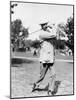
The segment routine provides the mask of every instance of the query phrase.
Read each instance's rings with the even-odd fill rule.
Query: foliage
[[[59,23],[57,26],[57,32],[56,30],[57,34],[57,39],[62,39],[60,38],[66,37],[66,31],[65,33],[66,25],[63,23]]]
[[[36,41],[32,41],[32,45],[31,46],[37,49],[38,48],[40,47],[40,41],[38,40],[34,40]]]
[[[19,36],[19,32],[21,32],[22,24],[21,20],[18,19],[12,22],[11,23],[11,34],[14,38],[18,38],[16,37]]]
[[[64,48],[65,44],[66,45],[72,50],[72,53],[74,53],[74,18],[70,17],[69,19],[68,17],[66,24],[62,23],[58,24],[57,31],[58,36],[58,40],[55,41],[57,41],[56,44],[56,48]],[[67,41],[62,41],[60,40],[60,36],[63,37],[64,37],[65,34],[67,35],[68,39]],[[66,33],[64,34],[61,34],[61,33],[62,31]],[[61,29],[63,31],[58,30]],[[60,47],[60,45],[61,45],[61,46]],[[62,47],[62,45],[63,45],[63,46]]]
[[[22,22],[20,19],[16,19],[15,21],[11,22],[11,42],[13,45],[13,46],[15,49],[21,47],[22,46],[23,48],[24,44],[24,41],[26,37],[28,37],[29,32],[28,34],[28,28],[23,27]]]
[[[32,41],[30,40],[25,40],[25,47],[31,47],[32,45]]]
[[[58,39],[54,38],[56,39],[51,39],[51,40],[53,43],[55,48],[58,49],[64,49],[65,47],[65,41],[63,40]]]
[[[57,32],[56,30],[57,34],[57,37],[55,41],[55,48],[58,49],[64,49],[65,47],[65,40],[60,39],[63,37],[65,38],[66,32],[65,33],[66,25],[63,23],[59,23],[57,26]]]
[[[61,30],[62,28],[62,31],[65,31],[66,28],[64,23],[59,23],[58,26]]]
[[[70,17],[71,18],[68,18],[66,25],[66,30],[65,30],[67,35],[68,35],[69,40],[66,42],[67,46],[72,50],[72,53],[74,53],[74,18]]]

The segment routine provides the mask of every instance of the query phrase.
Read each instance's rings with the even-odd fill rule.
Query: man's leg
[[[37,82],[35,83],[40,84],[41,83],[45,76],[47,72],[48,68],[47,63],[43,63],[42,66],[43,64],[43,68],[41,68],[40,72],[40,76]]]
[[[49,64],[49,83],[48,81],[49,85],[49,88],[48,93],[50,90],[51,94],[54,90],[54,87],[56,76],[55,70],[54,69],[53,64]]]
[[[48,69],[47,63],[42,63],[42,67],[40,69],[40,76],[37,82],[35,83],[34,84],[34,85],[32,92],[35,88],[39,87],[39,86],[43,80],[45,76]]]

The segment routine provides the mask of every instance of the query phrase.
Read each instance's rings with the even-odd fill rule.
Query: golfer
[[[48,92],[47,92],[49,96],[50,94],[53,95],[54,93],[54,84],[56,76],[56,74],[53,66],[55,61],[55,54],[54,41],[56,36],[56,32],[54,28],[53,27],[55,26],[52,26],[52,27],[47,24],[49,23],[42,23],[44,24],[40,24],[42,28],[42,34],[40,34],[40,39],[42,40],[40,54],[40,59],[39,57],[41,67],[40,68],[40,77],[39,78],[34,84],[32,92],[36,89],[39,88],[42,83],[44,79],[48,72],[49,74],[47,83],[48,87]]]

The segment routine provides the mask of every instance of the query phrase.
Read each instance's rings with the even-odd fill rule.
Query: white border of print
[[[9,54],[10,50],[10,22],[9,24],[10,20],[10,11],[9,13],[10,9],[10,0],[1,0],[0,3],[0,100],[9,100],[10,98],[9,99],[10,91],[10,79],[9,81],[10,77],[10,52]],[[66,4],[74,4],[75,6],[75,13],[76,11],[76,4],[75,0],[24,0],[25,1],[32,2],[36,2],[51,3]],[[72,95],[74,96],[66,96],[50,97],[34,98],[29,98],[32,100],[41,100],[39,99],[47,100],[45,99],[49,100],[51,99],[54,100],[65,100],[63,99],[67,100],[67,99],[71,100],[75,100],[76,95]],[[75,33],[74,35],[74,39],[76,37]],[[75,40],[75,45],[76,43],[76,38]],[[76,20],[75,19],[75,24],[76,24]],[[20,100],[24,100],[25,98],[24,99],[20,99]],[[74,64],[74,68],[75,70],[75,66]],[[76,33],[76,28],[75,31]],[[14,1],[16,0],[12,0]],[[20,0],[22,1],[24,1],[22,0]],[[73,17],[75,18],[75,16]],[[76,80],[75,78],[74,80]],[[75,74],[75,71],[74,72]]]

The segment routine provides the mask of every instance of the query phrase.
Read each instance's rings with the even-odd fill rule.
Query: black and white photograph
[[[70,4],[62,4],[48,3],[30,2],[14,1],[10,1],[10,98],[14,99],[19,98],[31,98],[38,97],[36,98],[43,97],[66,96],[73,95],[74,95],[74,5]]]

